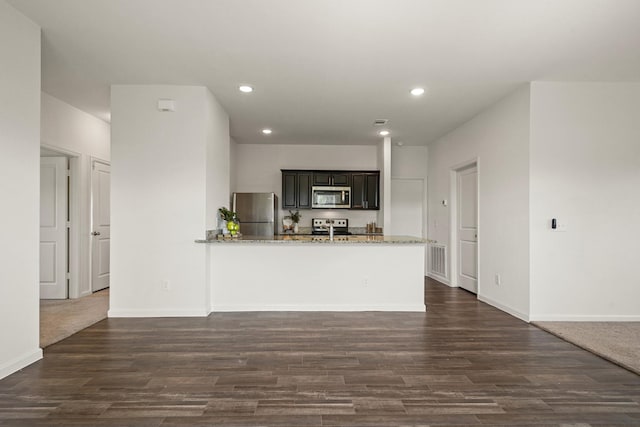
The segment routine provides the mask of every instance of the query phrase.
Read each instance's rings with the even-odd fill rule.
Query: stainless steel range
[[[333,235],[351,235],[348,229],[348,219],[338,219],[316,218],[312,218],[312,235],[330,235],[331,226],[333,226]]]

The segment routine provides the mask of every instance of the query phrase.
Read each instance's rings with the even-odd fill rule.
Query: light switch
[[[550,225],[551,231],[560,232],[566,232],[567,230],[567,225],[566,221],[557,218],[553,218],[550,222]]]

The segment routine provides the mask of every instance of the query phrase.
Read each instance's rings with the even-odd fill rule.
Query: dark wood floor
[[[44,360],[0,381],[0,425],[39,426],[176,426],[180,425],[271,426],[424,426],[447,425],[567,426],[640,425],[640,377],[476,300],[474,295],[430,281],[426,285],[427,313],[240,313],[214,314],[207,318],[153,319],[107,319],[46,349]]]

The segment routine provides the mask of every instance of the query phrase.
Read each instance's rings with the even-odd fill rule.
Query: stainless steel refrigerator
[[[277,230],[278,222],[278,199],[275,193],[233,193],[232,200],[232,210],[237,213],[240,223],[240,232],[246,236],[273,236]]]

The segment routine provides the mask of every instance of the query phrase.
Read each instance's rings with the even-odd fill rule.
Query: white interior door
[[[463,288],[469,291],[477,294],[478,249],[477,244],[478,227],[477,220],[478,191],[477,180],[477,167],[473,167],[459,171],[457,175],[457,223],[458,269],[458,285]]]
[[[65,157],[42,157],[40,172],[40,278],[40,299],[66,299],[68,295],[68,281],[67,277],[68,267],[68,230],[67,226],[68,216],[68,180],[67,173],[69,160]]]
[[[424,190],[425,182],[421,179],[413,179],[391,178],[391,235],[404,235],[409,236],[424,237],[424,223],[425,207],[424,203],[425,189]],[[427,260],[425,254],[425,277],[427,274]]]
[[[92,276],[92,291],[94,292],[108,287],[110,280],[110,166],[106,164],[98,162],[94,162],[92,172],[92,262],[91,266]]]

